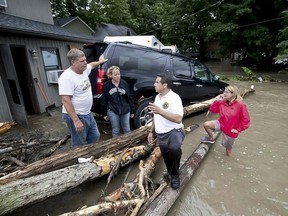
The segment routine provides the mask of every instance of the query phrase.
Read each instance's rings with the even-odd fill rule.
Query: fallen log
[[[184,116],[190,115],[190,114],[199,112],[209,108],[210,105],[214,102],[215,98],[213,98],[209,100],[206,100],[202,102],[195,104],[194,104],[184,107]],[[247,96],[247,95],[252,93],[256,91],[255,90],[253,85],[251,85],[250,89],[239,90],[242,97]]]
[[[115,137],[95,144],[86,145],[76,148],[65,151],[40,160],[23,167],[16,171],[0,178],[0,185],[1,185],[23,178],[25,178],[63,168],[71,165],[77,163],[77,158],[82,157],[87,157],[94,156],[94,158],[98,158],[103,155],[123,149],[129,146],[134,146],[139,145],[142,141],[147,139],[148,131],[148,126],[143,126],[143,127],[119,137]]]
[[[212,145],[213,144],[201,143],[200,143],[196,150],[191,155],[180,168],[180,188],[176,190],[172,189],[170,186],[167,186],[157,198],[147,206],[145,210],[141,209],[141,216],[165,216],[180,194],[181,192],[192,177],[192,176],[198,168],[203,160],[207,154]],[[216,140],[217,138],[219,133],[218,133],[215,138]]]
[[[144,200],[139,198],[137,199],[122,201],[106,203],[103,203],[99,205],[95,206],[93,206],[73,212],[65,213],[58,216],[83,216],[94,215],[98,215],[109,210],[114,209],[115,213],[117,212],[117,208],[124,208],[132,207],[136,205],[142,200]],[[115,215],[117,215],[116,213]]]
[[[94,160],[93,163],[83,163],[70,166],[50,172],[30,177],[11,182],[4,185],[0,185],[0,216],[12,212],[18,208],[29,204],[41,201],[47,198],[61,193],[71,188],[73,188],[90,179],[94,179],[100,177],[109,173],[113,167],[113,164],[118,160],[118,156],[122,154],[119,151],[117,155],[112,155]],[[120,165],[122,167],[141,158],[151,152],[154,147],[153,145],[141,145],[129,149],[122,157]]]
[[[14,124],[15,126],[15,122],[11,121],[6,121],[8,122],[4,122],[0,123],[0,134],[3,134],[9,131]]]

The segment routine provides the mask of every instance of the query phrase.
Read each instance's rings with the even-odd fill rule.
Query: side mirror
[[[216,81],[220,79],[220,76],[215,74],[213,76],[214,81]]]

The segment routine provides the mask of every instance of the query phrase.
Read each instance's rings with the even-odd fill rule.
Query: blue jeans
[[[127,133],[130,132],[130,112],[123,115],[119,115],[115,114],[112,110],[109,109],[107,112],[107,115],[110,121],[112,128],[112,135],[113,137],[121,135],[120,134],[120,126],[122,127],[123,133]]]
[[[69,129],[71,135],[72,141],[72,147],[76,147],[87,144],[91,144],[96,142],[99,140],[100,136],[96,121],[92,113],[85,115],[78,115],[79,119],[81,120],[84,125],[84,130],[81,132],[76,132],[76,130],[73,122],[69,115],[63,113],[63,119],[66,123]]]

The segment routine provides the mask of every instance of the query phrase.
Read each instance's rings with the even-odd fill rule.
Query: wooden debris
[[[111,170],[115,162],[121,154],[119,151],[117,155],[112,155],[94,160],[93,163],[83,163],[70,166],[50,172],[25,178],[10,182],[0,186],[0,215],[10,213],[20,207],[43,200],[49,197],[54,196],[71,188],[73,188],[90,179],[94,179],[102,176],[108,174]],[[121,156],[122,159],[120,165],[122,167],[142,157],[151,152],[154,147],[150,145],[143,145],[130,148],[125,154]]]
[[[0,135],[5,133],[9,131],[13,125],[16,125],[15,122],[11,121],[6,121],[8,122],[4,122],[0,123]]]
[[[108,202],[93,206],[74,212],[65,213],[58,216],[83,216],[94,215],[98,215],[104,212],[111,211],[113,211],[111,210],[118,211],[114,209],[121,208],[126,208],[130,206],[134,206],[138,203],[141,202],[141,199],[134,199],[130,200],[113,202]],[[116,213],[115,215],[117,215]]]
[[[23,178],[25,178],[63,168],[77,163],[77,158],[82,157],[87,157],[94,156],[94,158],[98,158],[103,155],[111,153],[127,147],[135,146],[139,145],[142,141],[147,139],[148,131],[148,125],[143,127],[119,137],[115,137],[98,143],[86,145],[76,148],[65,151],[59,153],[43,159],[39,160],[3,177],[0,178],[0,185],[4,184]]]

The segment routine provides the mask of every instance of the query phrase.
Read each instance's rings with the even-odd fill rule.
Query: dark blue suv
[[[87,45],[83,47],[88,62],[98,60],[99,56],[103,53],[105,57],[108,61],[100,67],[95,70],[90,76],[94,98],[92,112],[101,113],[101,99],[103,84],[107,79],[106,72],[109,67],[113,65],[119,66],[121,71],[121,78],[125,80],[129,85],[131,94],[136,107],[134,121],[134,127],[137,128],[150,122],[152,118],[148,111],[147,106],[149,102],[153,101],[156,94],[154,87],[155,80],[158,73],[166,73],[172,78],[173,82],[172,90],[180,95],[184,106],[188,105],[189,103],[214,97],[223,92],[227,84],[218,80],[217,76],[211,73],[207,67],[201,63],[184,55],[166,52],[151,48],[128,43],[99,43]]]

